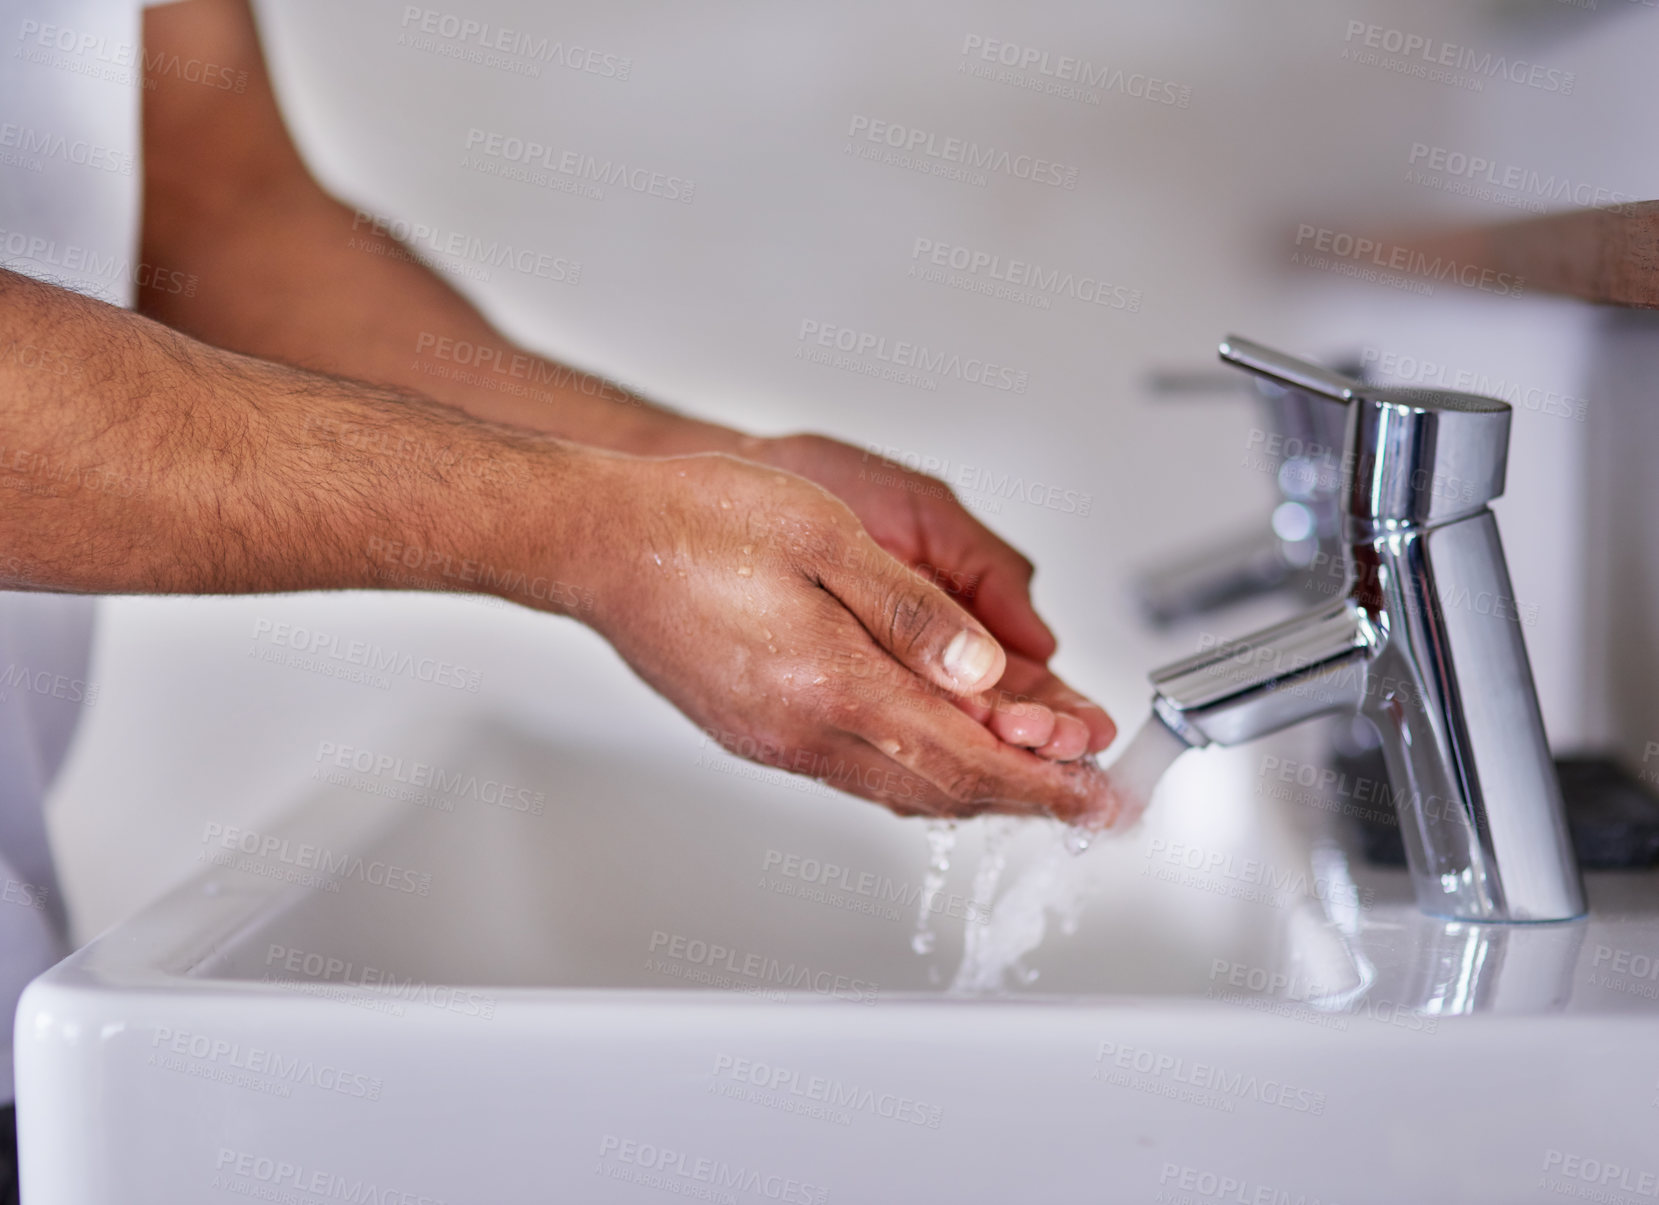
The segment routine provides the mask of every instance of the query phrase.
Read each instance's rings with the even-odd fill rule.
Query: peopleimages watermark
[[[1464,368],[1455,368],[1444,363],[1367,346],[1361,349],[1361,363],[1367,370],[1395,381],[1441,389],[1472,393],[1505,401],[1515,409],[1583,422],[1587,420],[1589,401],[1586,397],[1547,390]]]
[[[1139,313],[1142,303],[1141,290],[1122,285],[1115,285],[1100,278],[993,253],[939,239],[918,236],[913,240],[908,277],[1045,310],[1050,309],[1055,296],[1110,310]]]
[[[47,886],[31,883],[8,876],[0,890],[0,903],[15,905],[36,911],[45,911],[50,894]]]
[[[61,243],[56,239],[0,227],[0,253],[7,258],[25,260],[66,274],[66,283],[73,287],[88,285],[104,290],[118,282],[126,282],[139,289],[150,289],[171,295],[194,297],[200,280],[195,274],[164,268],[114,252],[104,253],[73,243]]]
[[[1544,1153],[1539,1186],[1559,1195],[1601,1202],[1616,1202],[1620,1200],[1611,1190],[1616,1190],[1648,1198],[1659,1197],[1659,1173],[1633,1168],[1613,1162],[1563,1151],[1556,1148],[1547,1148]],[[1593,1186],[1589,1191],[1584,1186]]]
[[[86,359],[76,350],[45,346],[17,338],[0,339],[0,365],[15,365],[22,368],[39,370],[50,375],[65,377],[82,377],[85,373]]]
[[[8,698],[10,690],[21,690],[43,697],[53,698],[90,707],[97,703],[100,689],[98,685],[51,670],[33,668],[13,660],[0,669],[0,702]]]
[[[866,1005],[876,1003],[879,987],[875,982],[818,968],[793,960],[786,962],[772,956],[743,951],[718,942],[655,930],[649,938],[648,954],[662,956],[648,959],[646,969],[713,986],[729,986],[711,981],[707,976],[735,976],[758,986],[815,993]]]
[[[940,1105],[822,1075],[805,1074],[789,1066],[723,1053],[717,1055],[709,1087],[709,1093],[849,1126],[855,1112],[912,1126],[939,1129],[944,1114]]]
[[[389,691],[394,676],[441,687],[479,693],[483,672],[437,658],[422,656],[358,639],[348,640],[322,629],[261,618],[255,622],[249,656]]]
[[[1447,147],[1413,141],[1409,150],[1406,182],[1540,214],[1551,205],[1567,204],[1585,208],[1602,208],[1617,213],[1628,213],[1627,206],[1639,200],[1636,196],[1578,180],[1565,173],[1545,173]]]
[[[1070,55],[1053,53],[1039,48],[970,32],[963,38],[957,72],[1063,99],[1099,106],[1103,94],[1113,94],[1186,110],[1191,104],[1191,86],[1120,67],[1102,65]]]
[[[983,513],[1002,514],[1002,503],[1016,501],[1039,508],[1088,518],[1095,500],[1092,493],[1024,477],[1019,473],[951,459],[877,444],[867,444],[864,451],[859,477],[874,484],[896,487],[927,496],[943,499],[954,493],[966,508]],[[954,594],[963,593],[953,581],[942,584]],[[905,475],[901,469],[926,476],[916,478]]]
[[[1153,1199],[1156,1205],[1186,1205],[1206,1201],[1220,1202],[1224,1205],[1322,1205],[1321,1199],[1316,1195],[1284,1188],[1194,1166],[1165,1161],[1160,1170],[1158,1192]],[[1336,1205],[1333,1200],[1323,1205]]]
[[[916,342],[811,319],[802,319],[798,330],[795,357],[809,362],[935,392],[941,379],[953,380],[1001,392],[1024,394],[1029,386],[1029,373],[977,357],[938,350]]]
[[[433,1010],[479,1020],[494,1021],[497,1003],[494,998],[470,988],[430,982],[412,977],[404,978],[395,973],[366,963],[277,943],[268,944],[263,981],[311,995],[357,1005],[395,1016],[407,1015],[403,1004],[418,1004]],[[305,979],[286,978],[301,974]]]
[[[1236,1111],[1236,1102],[1247,1101],[1311,1116],[1322,1116],[1327,1109],[1327,1094],[1273,1077],[1265,1077],[1147,1048],[1110,1041],[1099,1042],[1091,1079],[1230,1113]]]
[[[1441,254],[1430,256],[1423,250],[1307,223],[1299,223],[1290,263],[1432,296],[1434,282],[1448,282],[1500,296],[1520,296],[1524,287],[1524,277]]]
[[[1388,569],[1379,558],[1356,562],[1341,551],[1323,547],[1313,552],[1302,567],[1304,588],[1326,596],[1353,593],[1357,588],[1375,594],[1385,590]],[[1441,609],[1455,609],[1532,628],[1539,622],[1539,604],[1522,601],[1510,595],[1486,589],[1475,589],[1465,582],[1446,585],[1436,596]],[[1202,634],[1199,652],[1212,648],[1228,648],[1240,664],[1254,657],[1260,670],[1272,665],[1287,673],[1311,664],[1297,654],[1241,641],[1224,640],[1212,633]],[[1459,487],[1456,493],[1444,493],[1432,488],[1426,491],[1434,496],[1474,503],[1475,495]],[[1344,682],[1357,683],[1365,665],[1357,662],[1340,671]],[[1404,680],[1389,678],[1385,684],[1388,689],[1398,688],[1398,693],[1414,693],[1416,688]],[[1429,475],[1419,470],[1417,482],[1428,482]],[[1267,472],[1266,462],[1256,461],[1253,466]],[[1368,680],[1367,694],[1375,692]],[[1332,469],[1332,476],[1343,479]],[[1324,465],[1315,471],[1326,472]]]
[[[141,49],[137,42],[112,40],[106,34],[25,18],[19,26],[18,47],[11,56],[23,61],[126,86],[153,89],[157,83],[153,76],[164,76],[221,91],[245,92],[249,72],[193,57],[188,58],[159,49]]]
[[[1456,808],[1439,795],[1425,795],[1402,788],[1396,791],[1386,779],[1350,774],[1327,766],[1274,755],[1264,755],[1259,770],[1256,792],[1259,796],[1295,803],[1373,823],[1396,825],[1400,809],[1438,819],[1457,816]]]
[[[434,764],[391,754],[325,740],[320,742],[314,761],[320,764],[313,777],[327,774],[329,770],[345,770],[379,780],[386,790],[374,790],[369,793],[395,793],[396,788],[407,788],[416,794],[429,789],[442,797],[440,810],[451,811],[455,800],[468,800],[504,810],[539,816],[545,812],[546,796],[544,791],[487,776],[461,772],[451,772]],[[344,779],[345,775],[333,775],[328,781],[362,790],[366,787]]]
[[[416,358],[410,368],[434,377],[555,404],[565,401],[557,390],[629,405],[642,406],[644,401],[614,381],[507,347],[486,344],[425,331],[418,332],[413,353],[418,357],[429,353],[439,364]]]
[[[82,490],[92,493],[110,494],[129,499],[147,490],[141,479],[119,474],[101,465],[86,466],[68,463],[55,453],[49,454],[24,449],[0,447],[0,488],[37,496],[61,496]],[[57,373],[40,361],[41,370]],[[0,362],[4,361],[8,349],[0,350]]]
[[[677,1196],[736,1205],[739,1191],[782,1205],[825,1205],[829,1198],[829,1189],[802,1178],[775,1173],[609,1133],[602,1135],[599,1146],[600,1163],[594,1169],[596,1176],[656,1188]]]
[[[1659,1000],[1659,958],[1650,953],[1598,944],[1594,952],[1588,981],[1593,985],[1622,994],[1650,1000]]]
[[[1655,759],[1659,759],[1659,742],[1651,741],[1645,741],[1642,759],[1642,767],[1639,771],[1638,777],[1643,781],[1653,785],[1659,785],[1659,764],[1655,764]]]
[[[1173,882],[1213,894],[1282,907],[1308,898],[1363,909],[1372,908],[1376,894],[1372,888],[1361,888],[1351,881],[1312,874],[1302,866],[1283,868],[1258,858],[1237,856],[1232,850],[1207,848],[1198,844],[1153,837],[1144,853],[1143,874],[1166,882]]]
[[[290,1097],[294,1087],[311,1087],[325,1094],[337,1094],[357,1099],[379,1101],[384,1087],[380,1077],[345,1069],[331,1063],[211,1035],[197,1031],[155,1025],[152,1030],[151,1053],[146,1065],[188,1076],[281,1097]]]
[[[1298,651],[1223,639],[1211,633],[1201,633],[1198,645],[1199,653],[1215,649],[1222,655],[1213,661],[1229,660],[1254,681],[1279,680],[1276,689],[1294,697],[1316,692],[1321,696],[1333,697],[1339,693],[1421,709],[1428,707],[1421,682],[1399,674],[1379,672],[1371,661],[1357,654],[1338,664],[1325,664],[1318,673],[1298,679],[1297,672],[1317,664]]]
[[[1438,38],[1353,19],[1347,22],[1341,59],[1476,92],[1482,91],[1488,81],[1503,81],[1551,93],[1571,95],[1576,81],[1576,73],[1449,42]]]
[[[621,188],[626,191],[670,201],[688,203],[695,197],[695,183],[687,178],[572,149],[563,150],[536,139],[470,127],[465,137],[465,151],[462,166],[486,174],[598,199],[605,196],[600,186]]]
[[[844,154],[982,186],[988,182],[988,174],[1069,190],[1076,189],[1079,167],[991,145],[856,113],[851,116],[845,136]]]
[[[199,859],[213,864],[338,892],[341,883],[347,880],[423,897],[429,896],[433,875],[353,852],[337,851],[324,846],[211,820],[205,824],[201,841],[204,847]]]
[[[407,4],[402,11],[401,28],[396,44],[440,56],[539,79],[544,64],[553,64],[571,71],[624,82],[631,77],[632,58],[543,35],[517,30],[433,8]]]
[[[922,885],[904,883],[874,872],[858,871],[836,862],[770,848],[764,852],[758,886],[779,894],[895,921],[909,917],[924,899],[929,912],[970,923],[989,924],[990,912],[978,902],[955,893],[926,893]]]
[[[439,578],[519,601],[536,602],[556,607],[570,614],[596,609],[596,597],[588,587],[539,575],[532,577],[521,570],[500,568],[471,558],[457,558],[453,553],[377,536],[369,539],[367,553],[376,562],[409,570],[417,575],[407,580],[416,583],[430,583]],[[467,688],[476,692],[476,685]]]
[[[1216,957],[1211,964],[1205,997],[1345,1032],[1350,1014],[1429,1036],[1437,1032],[1438,1018],[1390,1000],[1363,995],[1336,1011],[1317,1006],[1328,999],[1345,996],[1348,985],[1323,983],[1303,977],[1297,970],[1271,969]]]
[[[51,159],[95,170],[129,177],[135,174],[135,158],[132,153],[52,131],[45,131],[11,122],[0,122],[0,163],[34,172],[42,172],[46,160]]]
[[[354,214],[348,246],[365,251],[378,251],[386,246],[380,239],[390,238],[407,248],[426,252],[434,256],[487,269],[504,268],[532,278],[573,285],[580,284],[581,266],[579,262],[543,251],[517,246],[500,239],[486,239],[433,224],[373,213],[358,208]],[[486,270],[478,279],[491,279]]]
[[[340,1174],[292,1161],[227,1147],[219,1147],[215,1163],[215,1173],[209,1185],[231,1194],[284,1203],[300,1201],[296,1193],[329,1200],[373,1202],[377,1205],[446,1205],[443,1199],[380,1184],[361,1176]]]
[[[329,445],[375,456],[408,461],[481,481],[504,485],[528,484],[531,476],[514,461],[501,459],[480,451],[469,452],[446,441],[424,439],[379,423],[357,423],[324,414],[307,414],[299,431]]]
[[[807,748],[792,748],[746,733],[710,728],[704,729],[695,768],[710,769],[804,792],[836,790],[876,793],[890,800],[903,801],[930,794],[931,786],[923,780],[900,769],[868,764]],[[711,757],[706,751],[713,745],[744,761],[736,762]]]

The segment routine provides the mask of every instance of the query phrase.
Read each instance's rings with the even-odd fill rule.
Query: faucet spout
[[[1236,641],[1217,642],[1195,656],[1160,669],[1150,677],[1155,690],[1153,706],[1166,725],[1191,746],[1240,744],[1322,714],[1359,711],[1362,702],[1368,664],[1383,641],[1364,609],[1345,598]]]

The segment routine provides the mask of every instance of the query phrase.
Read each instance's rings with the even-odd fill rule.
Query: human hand
[[[1055,748],[1065,758],[1107,748],[1117,729],[1104,710],[1048,671],[1045,665],[1056,649],[1056,639],[1036,613],[1030,595],[1033,564],[972,516],[945,483],[837,440],[810,434],[773,438],[748,438],[739,445],[739,455],[793,472],[823,486],[849,506],[878,545],[961,602],[1003,646],[1009,655],[1009,673],[997,684],[1003,703],[1016,706],[1029,699],[1062,717],[1074,717],[1080,727],[1062,720],[1063,743]],[[964,700],[963,709],[981,719],[986,713]]]
[[[1087,740],[1041,704],[1012,704],[986,692],[1011,672],[1021,689],[1055,693],[1052,676],[1028,658],[1011,659],[971,614],[878,546],[845,503],[801,477],[725,455],[712,454],[654,460],[598,456],[598,497],[605,501],[575,569],[595,601],[583,618],[611,643],[640,676],[724,745],[767,764],[810,775],[906,814],[965,816],[985,811],[1052,815],[1067,820],[1102,816],[1114,808],[1101,771],[1089,759],[1061,761],[1037,753],[1060,737],[1080,752]]]

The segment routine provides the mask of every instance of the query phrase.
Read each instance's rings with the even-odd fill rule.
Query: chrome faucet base
[[[1344,712],[1362,714],[1378,729],[1417,901],[1430,914],[1459,920],[1533,922],[1568,920],[1584,914],[1585,904],[1495,518],[1485,504],[1503,491],[1510,414],[1503,402],[1468,395],[1371,388],[1240,339],[1222,344],[1222,358],[1350,408],[1343,464],[1345,597],[1303,615],[1154,672],[1154,709],[1190,746],[1239,744],[1317,715]]]

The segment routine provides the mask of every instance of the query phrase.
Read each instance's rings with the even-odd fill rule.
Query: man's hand
[[[579,443],[655,458],[722,451],[760,459],[821,484],[848,504],[881,547],[956,595],[1008,651],[1008,669],[995,700],[956,699],[959,708],[1020,744],[1036,744],[1047,757],[1068,759],[1109,744],[1115,731],[1106,714],[1046,671],[1055,641],[1030,606],[1030,564],[969,515],[941,483],[893,465],[872,482],[864,452],[815,435],[756,440],[719,425],[673,413],[606,382],[533,356],[502,337],[469,303],[380,230],[374,217],[343,206],[317,186],[288,138],[265,71],[254,23],[244,0],[193,0],[149,9],[145,16],[146,59],[213,62],[248,73],[245,93],[224,93],[153,71],[146,78],[143,259],[199,276],[200,288],[188,296],[151,288],[140,292],[141,311],[215,346],[426,394],[484,419],[542,431]],[[512,366],[510,375],[432,373],[421,349],[465,345],[480,364]],[[492,387],[523,379],[533,386],[522,393]]]
[[[1053,741],[1056,724],[1045,708],[1010,708],[983,693],[1005,676],[1005,654],[971,615],[878,546],[846,505],[800,477],[721,454],[655,460],[609,457],[597,494],[621,500],[586,543],[592,552],[576,571],[597,601],[589,621],[646,680],[722,744],[762,762],[821,779],[906,814],[967,816],[988,810],[1107,822],[1114,807],[1103,773],[1089,760],[1061,762],[1031,752]],[[983,725],[951,703],[957,697],[972,700],[989,722]]]
[[[1059,750],[1064,758],[1105,749],[1117,732],[1106,712],[1048,671],[1045,665],[1056,649],[1056,641],[1035,610],[1029,592],[1034,565],[971,515],[944,483],[831,438],[807,434],[771,439],[745,440],[738,454],[792,471],[827,488],[851,508],[874,540],[889,553],[957,598],[1009,652],[1009,672],[998,684],[998,697],[1006,702],[1034,700],[1060,716]],[[980,718],[982,710],[966,700],[963,708]]]

